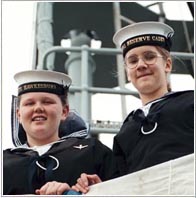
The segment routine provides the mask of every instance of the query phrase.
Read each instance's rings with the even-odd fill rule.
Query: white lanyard
[[[165,99],[165,97],[161,98],[151,102],[144,106],[138,109],[141,109],[144,113],[144,114],[146,118],[150,110],[150,108],[152,105],[153,104]],[[147,135],[153,133],[156,129],[158,125],[156,121],[153,128],[153,129],[149,131],[144,131],[143,125],[141,128],[141,132],[145,135]]]

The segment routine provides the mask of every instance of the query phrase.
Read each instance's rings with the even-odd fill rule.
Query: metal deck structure
[[[125,88],[126,79],[123,67],[123,62],[120,49],[112,43],[112,37],[115,31],[128,24],[141,21],[162,21],[172,26],[176,32],[173,41],[172,54],[175,58],[173,62],[174,68],[174,73],[191,75],[194,79],[194,2],[189,2],[185,3],[193,17],[193,21],[172,21],[167,19],[163,6],[164,2],[156,2],[160,12],[157,14],[151,11],[149,7],[155,4],[145,7],[135,2],[45,2],[37,3],[36,43],[35,64],[33,69],[43,69],[59,71],[67,73],[73,78],[73,84],[70,89],[70,97],[69,101],[71,108],[76,109],[79,113],[90,126],[92,134],[107,133],[117,133],[121,123],[113,122],[108,118],[109,122],[101,121],[93,121],[91,117],[91,98],[94,94],[98,93],[117,94],[121,96],[122,117],[124,118],[127,114],[125,105],[126,101],[125,95],[131,95],[138,96],[137,92],[132,91]],[[102,46],[99,50],[89,47],[90,38],[83,35],[82,40],[78,41],[78,34],[72,35],[72,39],[76,42],[70,47],[64,47],[60,46],[60,42],[64,35],[76,29],[85,30],[94,30],[102,41]],[[118,91],[113,87],[119,87]],[[116,72],[119,75],[115,76]]]

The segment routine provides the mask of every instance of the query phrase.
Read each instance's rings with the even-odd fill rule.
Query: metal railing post
[[[90,79],[88,74],[89,74],[90,67],[89,66],[89,50],[88,52],[89,47],[87,45],[83,45],[82,47],[81,58],[82,56],[81,65],[82,63],[81,68],[82,68],[81,71],[81,116],[82,116],[84,120],[89,122],[91,119],[91,103],[89,91],[88,91]],[[92,75],[91,73],[90,71],[90,75]]]

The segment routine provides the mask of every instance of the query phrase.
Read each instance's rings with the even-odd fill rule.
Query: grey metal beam
[[[56,54],[50,54],[50,57],[48,57],[47,62],[47,68],[42,67],[42,61],[44,53],[46,50],[53,46],[53,31],[52,27],[53,19],[53,3],[51,2],[39,2],[37,5],[37,38],[38,56],[38,62],[37,69],[43,69],[54,70],[54,55]]]

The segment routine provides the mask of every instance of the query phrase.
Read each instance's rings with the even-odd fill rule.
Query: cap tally
[[[155,22],[141,22],[132,24],[125,27],[116,32],[113,38],[114,43],[122,48],[123,52],[123,56],[131,49],[141,46],[145,45],[149,45],[160,46],[164,48],[169,51],[170,51],[171,45],[172,45],[171,38],[173,36],[174,32],[173,28],[163,23],[153,21]]]
[[[29,70],[27,71],[23,71],[16,74],[15,74],[14,78],[15,80],[18,84],[18,96],[19,96],[25,93],[32,92],[46,92],[55,94],[60,95],[64,95],[67,91],[72,82],[71,78],[67,75],[63,73],[53,71],[43,70]]]

